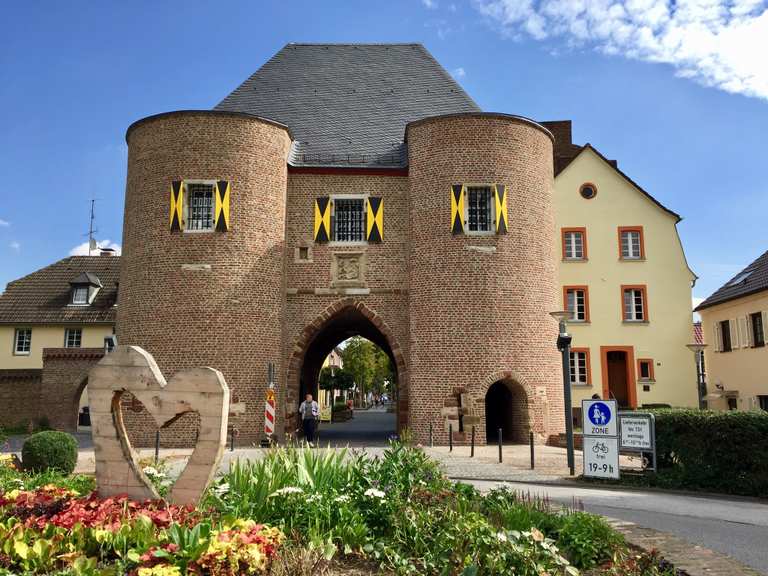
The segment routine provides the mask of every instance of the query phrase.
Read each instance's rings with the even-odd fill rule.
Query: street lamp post
[[[562,356],[564,403],[567,449],[567,461],[571,477],[575,475],[574,447],[571,390],[570,359],[570,349],[572,338],[567,332],[566,327],[566,321],[570,314],[568,311],[556,311],[549,314],[558,321],[559,327],[559,332],[557,342],[557,347]]]
[[[694,343],[685,345],[694,353],[697,377],[697,392],[699,407],[701,409],[705,409],[705,399],[707,392],[703,364],[703,358],[700,360],[707,345],[705,344]]]

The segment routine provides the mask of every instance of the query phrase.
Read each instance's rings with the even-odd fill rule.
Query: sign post
[[[619,479],[619,437],[617,404],[615,400],[582,400],[583,428],[583,475],[587,477],[608,478]]]
[[[274,364],[270,362],[268,365],[268,387],[266,391],[265,406],[264,417],[265,415],[264,429],[268,442],[271,444],[275,428],[275,416],[276,410],[275,389]]]

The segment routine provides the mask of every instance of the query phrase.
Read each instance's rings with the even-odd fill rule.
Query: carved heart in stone
[[[195,504],[213,477],[221,458],[226,441],[229,400],[229,390],[221,372],[212,368],[198,368],[177,372],[167,384],[152,356],[138,346],[118,346],[113,352],[105,356],[89,373],[88,388],[93,439],[95,451],[97,488],[102,496],[125,494],[135,500],[160,497],[143,472],[125,429],[120,403],[123,394],[129,393],[141,402],[160,428],[188,412],[198,412],[200,419],[198,439],[186,467],[171,489],[169,500],[176,504]]]

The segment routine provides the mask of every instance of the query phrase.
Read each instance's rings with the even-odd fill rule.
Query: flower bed
[[[575,510],[555,510],[545,501],[528,498],[509,490],[495,490],[485,496],[467,484],[452,484],[420,449],[394,442],[381,458],[371,458],[363,454],[305,449],[272,449],[261,461],[238,462],[209,489],[198,508],[173,506],[161,501],[135,502],[124,497],[100,499],[80,477],[60,478],[43,486],[33,477],[0,465],[0,576],[15,574],[57,574],[61,576],[121,575],[144,576],[267,574],[278,576],[309,574],[345,574],[345,564],[377,566],[381,573],[402,575],[423,574],[462,576],[513,574],[524,576],[588,574],[650,576],[676,573],[653,555],[632,553],[618,534],[599,517]]]

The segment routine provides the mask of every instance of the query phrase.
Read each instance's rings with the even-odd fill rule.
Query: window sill
[[[627,263],[634,262],[645,262],[647,258],[624,258],[620,257],[618,260],[620,261],[618,262],[629,262]]]
[[[213,228],[209,229],[184,229],[183,232],[185,234],[202,234],[211,233],[215,232]]]
[[[368,241],[331,241],[323,243],[330,247],[363,247],[368,245]]]
[[[644,320],[623,320],[622,323],[626,325],[648,325],[650,321]]]
[[[575,263],[585,263],[589,261],[588,258],[562,258],[562,262]]]
[[[592,323],[588,320],[568,320],[567,323],[568,327],[569,326],[590,325]]]
[[[591,383],[576,383],[572,382],[571,385],[574,388],[589,388],[593,387]]]
[[[647,379],[639,378],[638,381],[639,384],[655,384],[657,380],[653,379]]]
[[[757,344],[750,347],[754,349],[761,348],[765,347],[765,343],[761,343],[763,344]]]
[[[29,356],[32,354],[29,352],[14,352],[13,355],[16,356]]]

